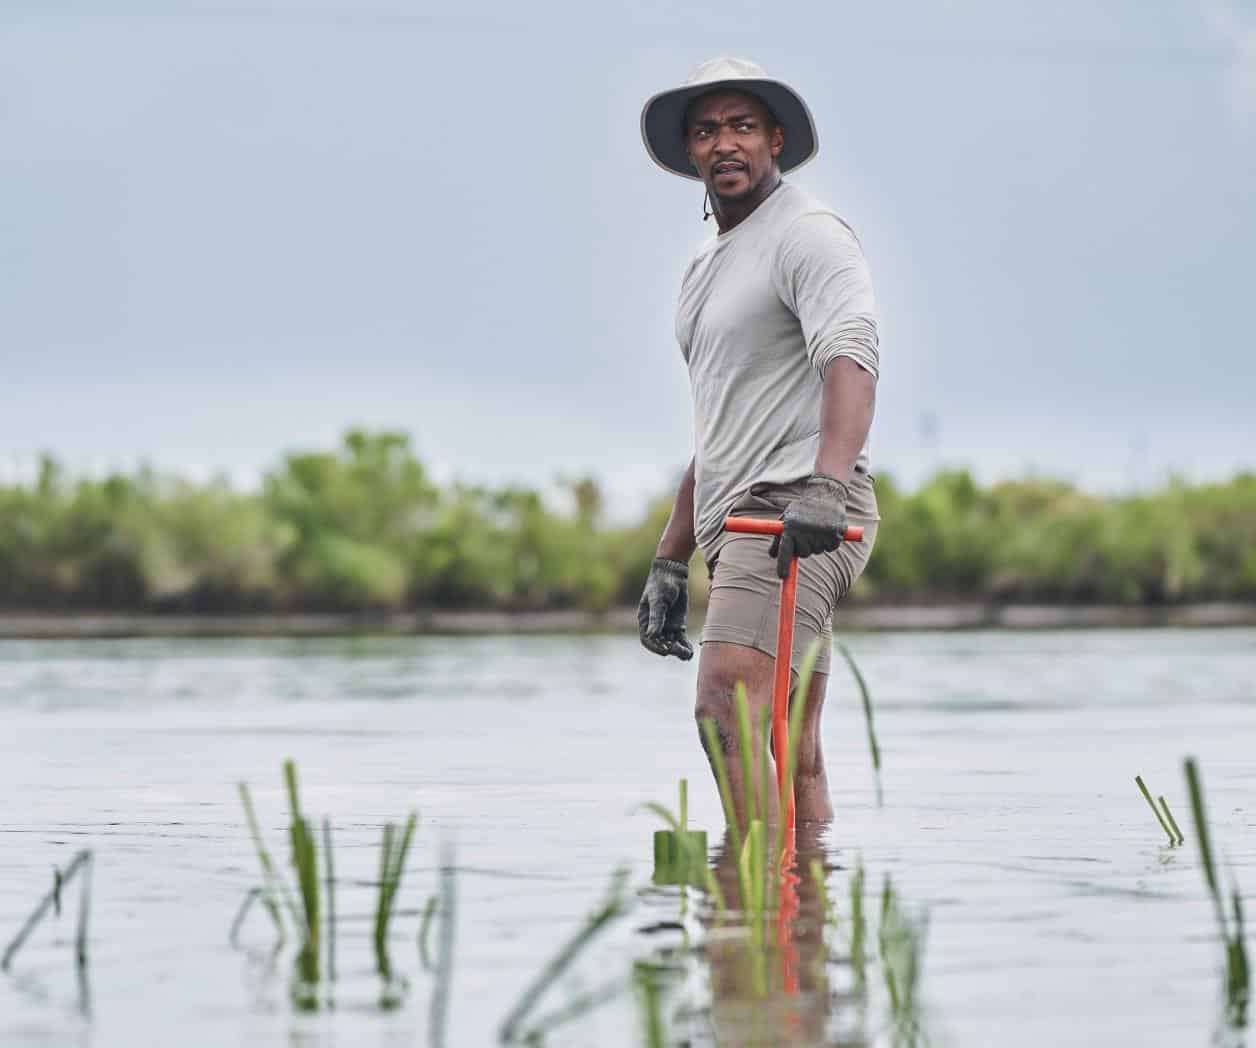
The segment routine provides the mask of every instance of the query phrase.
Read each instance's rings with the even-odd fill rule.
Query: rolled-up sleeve
[[[812,212],[797,217],[786,231],[773,260],[773,280],[780,298],[800,321],[810,363],[823,375],[831,361],[847,356],[875,377],[879,376],[879,348],[876,304],[867,265],[856,236],[842,220],[830,212]]]

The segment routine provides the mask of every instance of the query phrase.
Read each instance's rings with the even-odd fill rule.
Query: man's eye
[[[754,125],[748,122],[744,122],[737,125],[737,130],[741,132],[748,132],[754,130]]]

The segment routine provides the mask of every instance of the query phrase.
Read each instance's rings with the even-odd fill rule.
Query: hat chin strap
[[[704,192],[703,212],[703,222],[711,218],[714,213],[708,209],[710,201],[709,190]]]

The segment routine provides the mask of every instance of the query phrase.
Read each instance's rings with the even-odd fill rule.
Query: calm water
[[[798,926],[805,971],[792,1016],[776,1002],[750,1004],[737,973],[738,938],[708,931],[693,901],[683,921],[676,891],[648,891],[654,817],[633,808],[651,798],[674,805],[677,778],[691,778],[691,821],[709,830],[716,860],[721,819],[690,718],[695,667],[654,659],[628,637],[285,641],[0,642],[0,945],[6,942],[76,848],[96,849],[89,986],[77,985],[71,951],[76,893],[59,922],[41,928],[0,983],[0,1043],[37,1045],[426,1044],[428,978],[418,968],[415,912],[437,887],[437,847],[446,838],[456,845],[458,908],[449,1044],[487,1046],[522,988],[603,895],[614,865],[627,862],[637,906],[579,961],[539,1011],[628,974],[634,958],[670,956],[676,969],[663,1002],[676,1034],[695,1043],[754,1043],[753,1022],[780,1024],[757,1043],[889,1043],[877,990],[860,1010],[841,949],[827,966],[806,951],[819,932]],[[929,907],[923,991],[931,1040],[950,1045],[1207,1045],[1217,1025],[1220,951],[1191,836],[1181,757],[1200,757],[1215,834],[1249,900],[1256,902],[1256,630],[865,635],[850,639],[874,694],[884,758],[885,807],[877,809],[856,691],[836,663],[824,729],[838,819],[825,839],[807,844],[831,869],[829,887],[844,912],[849,871],[861,854],[872,897],[887,872],[910,907]],[[343,887],[336,1012],[297,1016],[286,1001],[287,955],[269,975],[261,954],[271,935],[259,912],[246,923],[244,952],[227,945],[227,928],[244,893],[259,880],[233,783],[249,780],[273,851],[285,856],[281,760],[299,761],[306,810],[334,817],[339,875],[361,883]],[[414,807],[422,818],[402,889],[391,957],[412,982],[407,1003],[391,1014],[376,1011],[369,927],[380,827]],[[640,1045],[634,997],[625,994],[546,1040],[548,1045]],[[1131,779],[1138,772],[1172,804],[1189,842],[1170,851]],[[708,949],[686,953],[677,924]]]

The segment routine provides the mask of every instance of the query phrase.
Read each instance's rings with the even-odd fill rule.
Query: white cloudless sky
[[[637,124],[642,101],[717,53],[750,56],[803,92],[818,119],[821,152],[796,178],[849,219],[865,245],[882,310],[882,378],[873,441],[874,466],[913,484],[939,465],[969,465],[984,479],[1038,471],[1109,491],[1157,483],[1172,471],[1202,479],[1256,466],[1256,322],[1256,13],[1244,4],[855,4],[819,2],[597,5],[276,3],[8,3],[0,11],[0,471],[23,470],[46,448],[77,469],[127,468],[142,460],[202,477],[219,468],[247,483],[291,448],[330,446],[350,424],[406,429],[438,478],[548,485],[558,475],[596,474],[622,514],[666,488],[691,451],[687,378],[672,335],[672,311],[686,259],[712,228],[701,221],[701,187],[656,170],[642,148]]]

